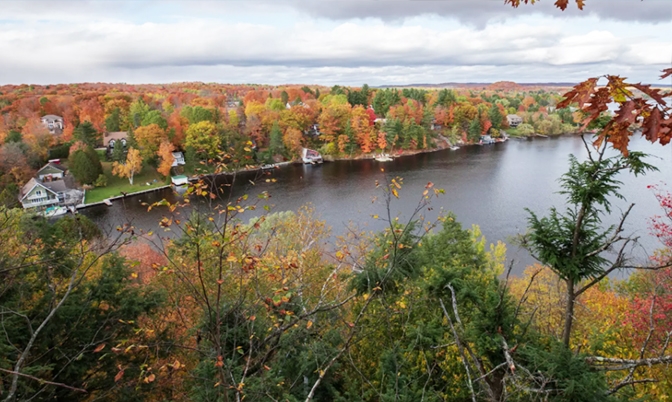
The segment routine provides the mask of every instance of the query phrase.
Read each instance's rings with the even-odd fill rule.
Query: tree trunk
[[[575,297],[574,294],[574,282],[571,280],[566,280],[567,288],[567,302],[565,312],[565,323],[563,333],[563,343],[568,349],[570,345],[571,328],[572,330]]]

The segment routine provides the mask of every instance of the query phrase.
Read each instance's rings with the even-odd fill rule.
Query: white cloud
[[[113,2],[108,15],[99,2],[83,4],[84,13],[78,13],[69,2],[53,2],[63,4],[63,8],[55,8],[52,2],[43,7],[54,15],[38,12],[36,17],[25,14],[25,7],[9,7],[9,17],[0,24],[1,83],[109,81],[145,82],[194,80],[203,81],[220,81],[247,82],[361,83],[467,81],[494,81],[504,79],[523,81],[577,81],[586,77],[578,74],[599,69],[602,74],[615,70],[635,72],[640,80],[654,81],[662,64],[669,63],[670,45],[658,37],[659,27],[634,26],[624,23],[610,23],[601,28],[593,17],[576,22],[568,18],[526,16],[502,22],[492,22],[481,28],[438,17],[415,17],[399,23],[357,19],[335,23],[278,13],[276,24],[246,13],[246,8],[260,5],[243,6],[237,11],[239,18],[213,16],[156,18],[150,1],[130,10],[127,3]],[[231,2],[194,4],[199,12],[217,6],[227,9]],[[171,2],[170,14],[183,9],[188,4]],[[65,23],[59,15],[71,13]]]

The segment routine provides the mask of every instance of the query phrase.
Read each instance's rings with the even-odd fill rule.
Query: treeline
[[[0,185],[5,191],[1,197],[5,205],[16,196],[18,190],[47,159],[66,158],[76,151],[89,152],[78,156],[79,168],[72,170],[81,184],[105,184],[106,179],[92,149],[103,146],[104,133],[124,131],[128,133],[128,146],[97,158],[115,161],[119,164],[157,170],[163,177],[170,174],[172,151],[181,151],[185,154],[187,173],[195,173],[196,169],[214,165],[215,161],[225,162],[230,168],[296,159],[304,146],[320,150],[322,154],[338,157],[353,157],[363,154],[424,150],[457,143],[475,143],[486,133],[498,138],[502,129],[508,129],[507,114],[519,114],[525,122],[511,133],[525,135],[535,132],[549,135],[573,131],[573,116],[569,109],[555,110],[554,106],[561,97],[557,93],[540,90],[521,92],[499,89],[476,91],[472,90],[378,89],[369,88],[288,86],[282,87],[186,83],[165,85],[83,84],[44,86],[5,86],[0,88]],[[50,134],[39,118],[46,115],[57,115],[64,119],[64,130],[58,135]],[[127,152],[131,148],[139,152],[141,159],[128,160]],[[129,171],[127,166],[116,172]]]
[[[429,182],[418,200],[417,213],[406,223],[393,218],[385,231],[369,235],[352,231],[335,241],[311,208],[245,218],[260,202],[242,197],[216,209],[182,214],[186,201],[171,205],[164,201],[152,206],[166,210],[159,227],[174,234],[168,237],[124,225],[105,235],[84,217],[66,217],[52,224],[18,210],[0,208],[0,395],[4,400],[215,401],[253,400],[302,401],[512,401],[525,400],[570,401],[611,401],[645,398],[662,399],[672,391],[668,370],[672,296],[670,261],[672,242],[672,221],[658,217],[653,228],[666,245],[646,269],[621,282],[607,281],[606,274],[630,265],[626,246],[633,240],[621,231],[626,214],[618,227],[603,227],[600,217],[610,212],[608,200],[619,194],[613,178],[625,170],[640,174],[651,168],[638,152],[606,158],[603,149],[583,163],[571,158],[569,171],[562,179],[567,191],[567,211],[553,209],[542,218],[530,212],[528,233],[518,240],[547,266],[530,267],[520,279],[506,274],[504,245],[489,246],[476,227],[465,231],[450,213],[431,223],[420,216],[442,192]],[[404,186],[400,177],[381,184],[381,216],[387,216]],[[218,197],[207,183],[196,183],[186,197]],[[672,216],[670,195],[658,190],[657,194],[667,217]]]

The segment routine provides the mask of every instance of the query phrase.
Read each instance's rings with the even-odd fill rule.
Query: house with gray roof
[[[61,165],[54,163],[48,163],[37,172],[37,177],[31,178],[23,187],[19,195],[19,200],[24,208],[29,208],[44,207],[52,205],[75,205],[81,202],[84,193],[75,186],[71,176],[67,176],[67,170]]]
[[[516,127],[523,122],[523,119],[519,116],[514,114],[510,114],[506,116],[509,127],[514,128]]]
[[[41,122],[47,129],[51,134],[58,135],[62,134],[64,127],[64,121],[61,116],[53,115],[49,114],[41,117]]]
[[[40,181],[44,182],[45,181],[50,182],[54,180],[63,180],[67,169],[61,165],[56,163],[50,162],[41,168],[37,173],[37,177]]]

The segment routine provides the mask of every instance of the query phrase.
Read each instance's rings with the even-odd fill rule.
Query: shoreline
[[[241,173],[271,170],[285,166],[296,164],[300,165],[304,164],[299,160],[291,160],[268,165],[262,165],[251,168],[244,168],[229,172],[214,173],[197,175],[193,175],[188,177],[189,182],[193,182],[203,178],[215,178],[219,176],[231,176]],[[107,205],[106,201],[110,201],[139,195],[168,188],[172,188],[174,186],[169,184],[153,188],[111,197],[104,200],[92,203],[84,203],[74,206],[77,210],[96,206]],[[392,158],[397,158],[441,151],[450,148],[447,146],[442,146],[433,149],[417,150],[407,150],[400,153],[391,154]],[[374,160],[375,153],[369,154],[362,154],[352,157],[338,157],[336,158],[328,156],[323,157],[326,162],[330,162],[356,160]],[[576,134],[561,134],[556,136],[539,136],[513,137],[509,136],[507,140],[487,145],[494,145],[498,143],[502,143],[512,139],[521,140],[529,140],[537,138],[552,138]],[[458,145],[459,147],[476,146],[483,146],[484,144],[464,144]]]

